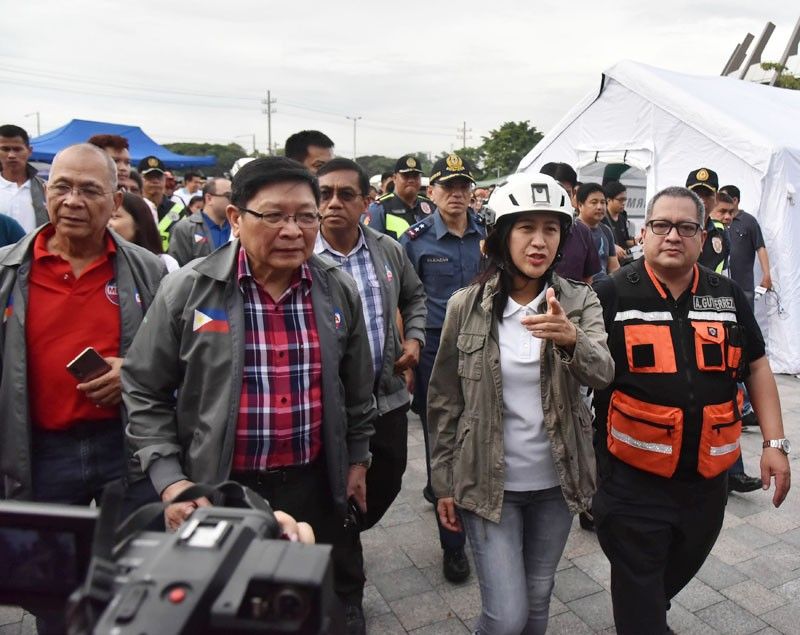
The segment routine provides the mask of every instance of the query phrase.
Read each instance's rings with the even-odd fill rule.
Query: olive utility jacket
[[[455,293],[449,301],[440,343],[428,390],[428,418],[431,441],[432,487],[437,498],[454,497],[456,505],[493,522],[500,522],[505,479],[502,378],[497,323],[492,313],[492,302],[498,279],[497,275],[486,283],[482,295],[480,285],[472,285]],[[541,390],[545,429],[550,440],[553,459],[564,497],[571,512],[577,513],[588,508],[597,486],[591,415],[579,392],[581,384],[597,389],[606,387],[614,378],[614,363],[607,346],[601,305],[589,285],[569,281],[553,274],[551,284],[564,311],[577,328],[577,341],[571,357],[548,340],[543,340],[540,357]]]

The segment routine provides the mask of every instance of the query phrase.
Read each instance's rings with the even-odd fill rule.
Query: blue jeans
[[[474,556],[482,601],[482,611],[475,633],[488,635],[513,634],[544,634],[547,628],[550,599],[557,565],[564,549],[572,523],[572,516],[563,497],[560,486],[545,490],[522,492],[505,491],[499,525],[462,509],[461,514]]]
[[[125,472],[123,427],[120,421],[81,422],[68,431],[46,431],[34,429],[32,433],[32,469],[34,501],[88,506],[93,499],[99,504],[104,487],[111,482],[122,477]]]

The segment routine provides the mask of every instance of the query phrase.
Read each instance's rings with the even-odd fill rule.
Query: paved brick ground
[[[771,494],[760,492],[730,496],[723,531],[707,562],[692,582],[677,597],[668,616],[671,627],[680,634],[800,634],[800,496],[795,489],[779,511],[771,507]],[[420,496],[425,480],[424,447],[418,420],[413,419],[409,436],[409,464],[400,496],[379,525],[363,535],[368,582],[363,603],[370,635],[403,633],[443,635],[469,633],[480,610],[480,595],[474,575],[464,584],[454,585],[442,579],[441,554],[432,506]],[[609,565],[593,534],[579,529],[576,520],[558,570],[548,633],[573,635],[614,632],[609,589]],[[800,379],[784,376],[778,378],[787,436],[800,444]],[[30,616],[15,608],[0,607],[0,635],[36,633]],[[743,434],[744,463],[749,474],[757,475],[761,435],[755,431]],[[792,456],[793,470],[798,473],[800,458]]]

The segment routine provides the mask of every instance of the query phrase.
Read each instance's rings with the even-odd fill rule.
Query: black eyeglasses
[[[237,207],[241,212],[248,213],[254,216],[270,228],[279,228],[287,225],[290,219],[294,221],[297,226],[302,229],[308,229],[317,227],[321,217],[319,213],[315,212],[301,212],[293,215],[285,214],[281,212],[268,212],[264,213],[258,212],[242,207]]]
[[[674,227],[677,231],[679,236],[684,237],[692,237],[696,235],[702,226],[698,223],[686,221],[677,223],[673,223],[665,220],[652,220],[647,222],[647,226],[649,226],[652,232],[657,235],[669,235]]]
[[[320,195],[321,201],[326,203],[333,199],[336,195],[342,203],[350,203],[362,194],[351,188],[321,188]]]

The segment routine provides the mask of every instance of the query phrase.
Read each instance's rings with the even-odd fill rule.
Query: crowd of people
[[[207,498],[171,503],[192,484],[238,480],[311,529],[318,542],[332,545],[333,578],[348,633],[363,633],[364,558],[359,533],[377,524],[399,494],[406,466],[409,408],[419,415],[424,433],[428,481],[421,495],[436,508],[444,578],[456,584],[472,576],[466,546],[473,552],[482,605],[476,633],[545,633],[556,569],[575,515],[596,534],[611,565],[611,595],[618,634],[670,632],[666,619],[670,601],[698,571],[719,535],[728,494],[774,486],[773,504],[779,507],[790,489],[790,472],[778,394],[754,311],[754,260],[761,262],[761,287],[771,287],[768,257],[756,218],[739,208],[740,192],[707,167],[690,170],[686,181],[653,194],[638,233],[626,213],[627,188],[617,180],[583,184],[567,163],[548,163],[537,173],[514,174],[492,191],[477,187],[469,162],[455,152],[434,162],[423,190],[423,169],[412,154],[400,157],[377,191],[358,162],[335,157],[333,141],[319,131],[302,131],[286,140],[286,157],[253,158],[227,179],[184,173],[181,186],[157,156],[144,157],[133,171],[126,138],[101,134],[57,153],[45,182],[28,162],[32,147],[25,129],[3,124],[0,136],[0,304],[5,308],[0,334],[0,476],[0,498],[85,505],[99,501],[106,484],[124,478],[127,512],[159,499],[165,504],[164,530],[175,531]],[[742,425],[759,426],[764,440],[759,477],[745,475],[739,446]],[[66,367],[88,346],[107,364],[95,374],[76,378]],[[40,633],[63,629],[56,615],[39,615]]]

